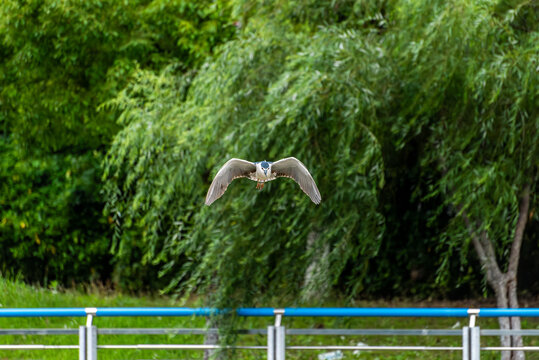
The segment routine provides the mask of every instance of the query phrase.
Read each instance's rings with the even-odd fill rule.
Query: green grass
[[[59,291],[33,287],[17,281],[10,281],[0,278],[0,308],[19,307],[129,307],[186,306],[166,297],[135,297],[118,294],[113,294],[97,289],[84,292],[68,291]],[[439,329],[462,328],[468,319],[446,318],[307,318],[285,318],[282,323],[288,328],[330,328]],[[409,336],[405,337],[355,336],[287,336],[287,345],[356,345],[359,341],[371,345],[460,346],[460,337]],[[186,317],[132,317],[98,318],[93,321],[98,328],[120,328],[124,327],[145,328],[204,328],[205,318]],[[203,343],[203,337],[199,335],[101,335],[98,340],[100,344],[183,344],[187,343],[198,344]],[[150,350],[125,350],[99,349],[99,359],[200,359],[203,355],[201,351]],[[0,329],[31,328],[77,328],[85,323],[85,318],[0,318]],[[460,351],[449,352],[413,352],[363,352],[356,356],[350,352],[344,352],[344,359],[461,359]],[[24,351],[0,350],[0,359],[77,359],[78,350],[30,350]],[[44,344],[53,345],[78,343],[78,337],[69,335],[41,336],[1,335],[0,344]],[[273,318],[249,318],[240,320],[240,328],[265,328],[273,323]],[[287,359],[318,359],[318,355],[325,351],[287,351]],[[241,350],[234,354],[233,359],[265,359],[265,352],[258,350]],[[241,344],[266,345],[266,336],[251,335],[243,335],[238,339]],[[355,305],[369,307],[400,306],[416,306],[411,302],[403,302],[389,305],[381,302],[366,302]],[[498,328],[496,319],[480,318],[479,325],[483,328]],[[539,328],[539,322],[535,319],[523,319],[523,328]],[[482,345],[498,345],[498,340],[494,337],[482,337]],[[482,352],[482,359],[498,359],[499,355],[493,352]],[[526,345],[539,346],[539,339],[526,339]],[[539,354],[528,353],[528,359],[539,358]],[[327,306],[340,306],[337,302]]]

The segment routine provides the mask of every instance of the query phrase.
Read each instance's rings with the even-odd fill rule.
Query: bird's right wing
[[[272,172],[274,172],[277,177],[286,177],[291,178],[297,182],[302,190],[306,193],[315,204],[319,204],[321,201],[321,196],[314,180],[305,165],[297,159],[293,157],[282,159],[272,163]]]
[[[210,205],[224,194],[228,186],[234,179],[242,177],[249,177],[250,174],[256,171],[256,165],[249,161],[233,158],[226,162],[216,175],[211,184],[206,197],[205,204]]]

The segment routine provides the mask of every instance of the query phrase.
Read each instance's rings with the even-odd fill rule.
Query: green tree
[[[2,246],[0,261],[0,272],[5,275],[15,275],[20,272],[28,282],[40,282],[47,285],[53,282],[69,285],[87,281],[107,281],[112,267],[109,250],[110,227],[105,216],[101,216],[103,201],[99,194],[99,163],[102,157],[98,152],[92,152],[82,155],[53,155],[44,157],[22,158],[12,144],[0,139],[0,191],[2,195],[0,199],[1,216],[0,221],[0,239]]]
[[[24,2],[9,0],[0,5],[0,32],[2,51],[5,55],[0,64],[2,72],[2,101],[6,109],[3,117],[12,132],[24,147],[58,151],[68,148],[77,150],[94,149],[107,143],[117,130],[114,114],[95,111],[98,105],[113,96],[125,85],[129,75],[137,65],[147,68],[158,69],[171,62],[178,62],[188,69],[200,63],[218,42],[232,34],[233,26],[229,24],[226,9],[220,3],[206,2],[188,2],[179,0],[87,1],[74,0],[66,1],[49,0]]]
[[[116,137],[107,157],[105,176],[109,183],[109,209],[124,230],[137,228],[147,260],[163,264],[163,272],[172,275],[171,287],[210,293],[218,306],[255,304],[276,294],[300,294],[306,269],[322,244],[329,244],[328,267],[316,283],[337,282],[350,262],[366,265],[368,258],[376,254],[384,226],[383,219],[377,210],[377,193],[383,184],[383,164],[380,144],[363,121],[373,115],[376,101],[369,87],[376,79],[363,79],[369,69],[367,58],[353,56],[361,49],[376,58],[379,53],[356,33],[346,34],[334,28],[322,31],[313,38],[294,33],[290,28],[268,22],[265,26],[250,28],[237,39],[222,46],[217,57],[202,68],[194,79],[175,80],[167,70],[158,76],[144,71],[112,104],[122,111],[121,120],[127,125]],[[317,181],[324,200],[318,208],[290,181],[271,182],[262,192],[256,192],[251,183],[238,181],[231,185],[224,197],[209,208],[202,205],[211,177],[230,156],[256,160],[275,159],[293,155],[304,161]],[[356,73],[354,83],[348,83],[349,74],[335,67],[335,51],[346,55]],[[354,293],[362,288],[362,266],[357,266],[346,280]],[[135,243],[118,232],[118,247],[127,249]],[[315,233],[316,245],[308,251],[307,236]],[[337,98],[326,94],[343,94]],[[365,96],[355,97],[360,90]]]
[[[100,160],[113,136],[119,129],[115,113],[97,110],[98,105],[116,95],[125,85],[135,69],[159,69],[170,63],[180,64],[181,71],[188,71],[199,66],[215,45],[233,35],[235,29],[229,20],[229,11],[224,2],[203,1],[195,2],[176,0],[91,1],[69,0],[24,1],[8,0],[0,4],[0,138],[2,149],[2,167],[0,171],[3,189],[0,198],[2,229],[0,240],[2,245],[1,260],[3,271],[22,272],[28,280],[57,280],[108,278],[110,270],[108,250],[111,228],[102,212],[104,203],[100,193]],[[38,262],[32,260],[38,259],[51,269],[48,274],[32,271]],[[101,268],[100,276],[92,275],[86,267]]]
[[[527,221],[538,217],[529,210],[536,205],[538,123],[537,110],[537,6],[530,1],[472,3],[460,1],[426,1],[293,3],[299,6],[288,7],[285,2],[270,6],[248,1],[239,2],[242,31],[238,39],[224,44],[196,75],[172,77],[170,68],[158,75],[144,71],[109,105],[120,112],[124,128],[115,139],[105,162],[109,210],[119,224],[116,237],[119,248],[141,247],[146,261],[163,265],[163,274],[171,277],[170,288],[212,294],[215,306],[250,305],[274,296],[306,294],[305,276],[312,263],[320,262],[311,284],[342,284],[352,294],[361,293],[371,258],[376,255],[386,226],[394,234],[403,221],[423,213],[432,248],[440,255],[436,286],[447,286],[454,254],[460,253],[458,266],[468,266],[469,245],[473,245],[500,306],[516,307],[516,272],[522,235]],[[292,155],[300,158],[311,170],[324,198],[321,207],[314,207],[290,181],[271,182],[266,190],[255,194],[248,181],[236,181],[213,207],[202,206],[205,191],[217,169],[230,157],[271,160]],[[395,176],[405,173],[412,179],[412,202],[429,208],[421,211],[407,208],[399,226],[385,224],[383,214],[388,201],[384,186],[403,186]],[[519,328],[518,320],[500,319],[501,328]],[[410,159],[399,167],[399,158]],[[141,242],[134,241],[133,234],[139,234]]]
[[[531,209],[537,200],[536,192],[539,154],[538,81],[536,65],[538,61],[537,5],[524,1],[513,3],[503,11],[499,4],[472,4],[461,2],[439,8],[433,7],[430,18],[410,7],[404,6],[401,13],[403,20],[412,23],[425,21],[424,27],[417,27],[411,39],[406,34],[408,45],[398,50],[403,59],[399,67],[402,87],[407,90],[413,85],[414,91],[401,92],[404,106],[399,112],[399,120],[395,125],[408,140],[419,134],[425,136],[425,148],[420,158],[420,166],[430,170],[437,169],[437,174],[432,179],[427,197],[441,197],[444,201],[438,212],[452,218],[446,228],[439,231],[439,240],[446,250],[439,274],[441,282],[447,275],[451,254],[462,252],[461,258],[465,264],[469,245],[473,246],[489,285],[494,292],[499,307],[518,307],[517,290],[517,273],[522,242],[526,224],[533,216]],[[520,319],[499,318],[501,328],[520,329]],[[521,337],[510,338],[502,337],[502,345],[522,346]],[[524,358],[523,352],[504,352],[502,358]]]

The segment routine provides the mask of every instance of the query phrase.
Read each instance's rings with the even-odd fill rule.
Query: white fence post
[[[480,329],[476,325],[476,321],[480,314],[480,309],[471,308],[467,310],[469,317],[469,340],[468,338],[469,346],[469,360],[480,360]]]
[[[275,360],[285,360],[285,349],[286,345],[285,336],[285,327],[283,326],[279,326],[275,328],[276,330],[276,341]]]
[[[273,326],[268,326],[267,331],[267,360],[275,360],[275,327]]]
[[[478,327],[472,327],[470,330],[470,351],[471,359],[469,360],[480,360],[480,328]]]
[[[91,326],[87,328],[87,343],[86,341],[87,349],[87,360],[97,360],[97,327],[95,326]]]
[[[86,327],[84,326],[79,326],[79,360],[86,360]]]
[[[86,329],[87,341],[86,339],[87,356],[86,360],[97,360],[97,327],[93,325],[93,319],[97,314],[97,308],[84,308],[87,315]]]
[[[462,330],[462,359],[465,360],[470,360],[470,329],[468,326],[464,326]]]
[[[286,344],[285,339],[285,327],[281,325],[283,315],[284,317],[285,309],[274,309],[275,321],[275,360],[285,360],[285,348]]]

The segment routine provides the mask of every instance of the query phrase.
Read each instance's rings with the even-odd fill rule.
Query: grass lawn
[[[83,293],[72,291],[57,291],[35,287],[0,278],[0,308],[27,307],[133,307],[184,306],[167,297],[133,297],[120,294],[108,294],[102,291]],[[283,324],[288,328],[311,328],[410,329],[461,329],[467,322],[467,318],[283,318]],[[287,345],[355,345],[360,342],[370,345],[436,346],[461,346],[461,338],[457,336],[434,337],[430,336],[327,336],[287,335]],[[99,317],[94,319],[94,324],[99,328],[204,328],[205,318],[185,317]],[[100,359],[201,359],[204,354],[200,351],[113,349],[100,349],[98,353]],[[99,335],[98,344],[203,344],[203,335]],[[85,324],[86,318],[0,318],[0,329],[33,328],[75,329]],[[400,352],[396,351],[361,352],[356,354],[345,350],[343,359],[461,359],[461,351],[446,352],[434,351],[425,352],[417,351]],[[45,335],[0,335],[0,344],[40,344],[53,345],[78,344],[78,337],[74,335]],[[77,359],[79,350],[0,350],[0,359]],[[273,323],[273,318],[248,318],[240,320],[240,328],[265,328]],[[286,353],[287,359],[318,359],[318,355],[328,351],[306,351],[290,350]],[[238,350],[232,358],[239,359],[266,359],[265,350]],[[356,305],[362,307],[402,307],[419,306],[415,303],[402,301],[395,303],[373,302],[363,302]],[[266,345],[266,337],[262,335],[240,335],[239,344]],[[497,319],[481,318],[478,323],[481,328],[497,328]],[[539,319],[523,319],[523,329],[539,329]],[[499,342],[496,337],[482,337],[482,345],[498,346]],[[482,359],[498,359],[500,354],[493,352],[482,352]],[[539,338],[525,338],[525,346],[539,346]],[[539,353],[528,353],[528,359],[539,359]],[[467,305],[444,304],[437,306],[472,307]],[[334,302],[327,306],[340,306]]]

